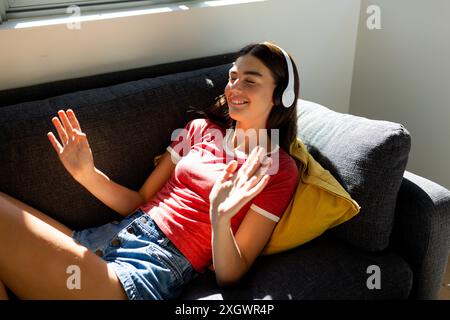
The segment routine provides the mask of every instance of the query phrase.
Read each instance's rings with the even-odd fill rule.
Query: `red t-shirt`
[[[194,119],[187,124],[184,131],[173,134],[173,141],[167,149],[176,165],[174,171],[162,189],[148,202],[140,207],[145,212],[149,214],[155,222],[171,241],[184,255],[198,272],[203,272],[212,262],[211,232],[209,194],[216,180],[223,170],[228,162],[234,159],[238,161],[238,170],[248,156],[241,152],[236,154],[232,148],[228,149],[223,149],[223,142],[227,141],[226,136],[227,130],[206,119]],[[277,146],[269,155],[273,159],[273,164],[269,171],[270,179],[264,190],[243,207],[231,220],[231,227],[234,234],[250,208],[277,223],[285,210],[298,184],[298,169],[294,160],[282,149]]]

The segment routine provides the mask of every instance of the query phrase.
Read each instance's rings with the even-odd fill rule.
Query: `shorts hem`
[[[128,273],[125,268],[121,266],[115,262],[108,262],[108,266],[109,264],[113,269],[122,285],[123,288],[129,300],[142,300],[142,299],[138,293],[133,281]]]

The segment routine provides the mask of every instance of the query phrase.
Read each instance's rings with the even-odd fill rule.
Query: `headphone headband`
[[[287,86],[283,92],[282,97],[282,103],[284,107],[288,108],[293,105],[295,100],[294,83],[294,77],[293,66],[290,58],[287,52],[283,49],[275,44],[265,42],[262,44],[266,45],[270,44],[278,48],[283,54],[285,58],[287,64],[288,74],[288,82]]]

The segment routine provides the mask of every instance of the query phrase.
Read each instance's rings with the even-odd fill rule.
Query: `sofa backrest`
[[[87,134],[93,153],[96,166],[116,182],[137,191],[152,171],[154,157],[164,152],[174,129],[182,127],[192,118],[187,110],[191,105],[202,109],[213,103],[214,99],[223,92],[231,64],[225,63],[217,66],[152,78],[147,78],[106,87],[79,91],[49,98],[0,107],[0,190],[46,213],[72,228],[78,229],[99,225],[118,218],[118,214],[95,198],[66,172],[45,135],[49,131],[56,133],[50,119],[61,109],[72,108],[76,113],[83,130]],[[298,134],[314,157],[324,168],[329,170],[359,204],[362,210],[355,218],[332,230],[337,237],[366,250],[372,251],[381,250],[387,246],[392,227],[396,197],[407,161],[410,145],[410,135],[402,125],[386,121],[378,121],[335,112],[317,104],[301,100],[299,106]]]
[[[215,97],[222,94],[227,81],[227,74],[231,64],[222,65],[159,77],[128,82],[112,86],[75,92],[45,99],[0,107],[0,191],[7,193],[53,217],[72,228],[79,229],[102,224],[119,217],[119,215],[99,201],[71,177],[60,162],[47,137],[47,132],[52,131],[57,135],[50,118],[57,115],[57,110],[72,108],[78,117],[82,129],[87,135],[94,157],[95,165],[114,181],[134,190],[139,190],[153,169],[153,158],[157,155],[163,153],[170,142],[171,134],[176,128],[184,127],[191,117],[186,111],[190,106],[202,109],[214,102]]]

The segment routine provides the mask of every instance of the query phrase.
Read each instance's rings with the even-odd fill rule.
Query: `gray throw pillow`
[[[298,124],[298,134],[311,154],[325,169],[329,170],[353,198],[361,207],[360,213],[350,220],[329,231],[336,237],[362,249],[370,251],[377,251],[385,249],[388,245],[390,236],[393,226],[394,214],[397,196],[408,159],[411,143],[410,134],[403,125],[389,121],[375,120],[348,114],[338,113],[318,104],[300,99],[298,106],[299,117]]]

